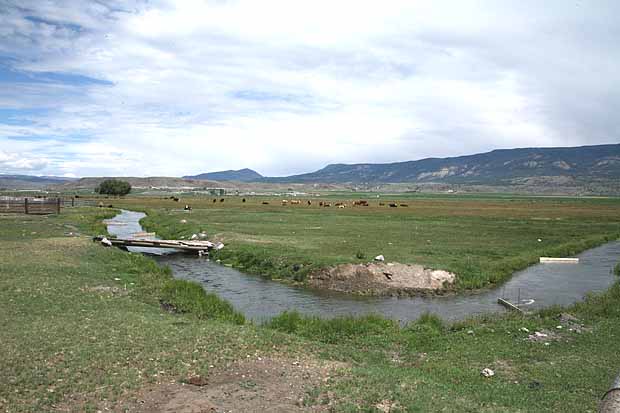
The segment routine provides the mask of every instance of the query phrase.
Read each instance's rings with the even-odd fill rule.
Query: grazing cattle
[[[408,204],[402,203],[400,203],[399,206],[402,207],[408,207]]]
[[[395,208],[399,206],[395,203],[391,203],[390,202],[389,207]]]
[[[242,200],[242,203],[245,203],[246,201],[246,200],[244,197]]]
[[[323,201],[320,201],[319,204],[319,206],[323,206],[324,205]]]
[[[174,197],[172,198],[175,202],[179,202],[179,198],[178,197]]]
[[[384,206],[385,204],[381,202],[380,201],[379,206]]]
[[[298,200],[291,200],[290,203],[292,205],[300,205],[301,202]]]
[[[212,202],[215,203],[218,201],[215,199],[213,199]]]
[[[368,202],[364,200],[353,201],[353,206],[368,206]]]
[[[338,208],[342,209],[346,207],[346,204],[342,204],[338,205]]]
[[[187,211],[191,211],[192,209],[190,205],[186,204],[184,207],[184,210]]]
[[[288,201],[286,200],[282,200],[281,204],[283,205],[287,205],[288,203]]]
[[[221,198],[219,202],[222,203],[223,203],[225,199],[223,198]]]
[[[269,205],[269,202],[265,201],[263,201],[262,204],[265,205]]]
[[[325,207],[331,207],[331,203],[328,203],[326,202],[322,205]]]
[[[346,203],[339,202],[334,204],[336,205],[334,206],[339,207],[346,207]]]
[[[307,202],[307,206],[308,204],[309,206],[313,204],[312,203],[311,200],[308,200]]]

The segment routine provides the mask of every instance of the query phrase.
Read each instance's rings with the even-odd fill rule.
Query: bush
[[[103,194],[121,196],[127,195],[131,190],[131,186],[128,181],[123,181],[115,179],[107,179],[100,183],[95,189],[95,193]]]
[[[618,263],[614,268],[614,274],[618,276],[620,276],[620,263]]]

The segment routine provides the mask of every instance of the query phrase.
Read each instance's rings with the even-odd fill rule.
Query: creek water
[[[514,274],[510,280],[498,287],[473,294],[430,297],[397,298],[387,297],[363,297],[286,285],[257,276],[247,275],[236,270],[196,256],[173,253],[164,249],[129,247],[130,251],[152,254],[160,264],[169,266],[176,278],[197,281],[206,289],[227,300],[248,318],[259,322],[264,321],[287,310],[296,310],[300,313],[328,318],[345,315],[377,314],[404,323],[417,319],[420,315],[427,312],[435,314],[446,320],[456,320],[480,314],[506,311],[497,302],[498,297],[503,297],[514,303],[519,300],[524,309],[537,309],[554,305],[568,305],[580,300],[589,292],[599,292],[608,288],[616,278],[612,271],[613,267],[620,259],[620,241],[614,241],[578,254],[579,264],[564,264],[554,263],[536,264]],[[129,237],[135,233],[143,231],[138,221],[146,214],[130,211],[123,211],[115,217],[107,221],[109,233],[120,237]]]

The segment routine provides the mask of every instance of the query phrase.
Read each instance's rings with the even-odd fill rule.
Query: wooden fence
[[[32,198],[26,197],[22,198],[8,197],[0,197],[0,213],[13,213],[36,214],[45,214],[60,213],[61,207],[63,203],[61,198]]]

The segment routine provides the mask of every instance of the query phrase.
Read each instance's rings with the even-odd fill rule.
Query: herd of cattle
[[[390,203],[378,202],[379,206],[387,206],[392,208],[403,207],[408,207],[408,204],[402,203],[388,202]],[[356,200],[351,202],[351,206],[356,207],[368,207],[369,205],[368,201],[364,200]],[[281,206],[294,205],[302,205],[302,200],[281,200]],[[319,201],[317,206],[324,207],[332,207],[332,202],[323,201]],[[337,208],[345,208],[349,205],[344,202],[334,202],[333,206]],[[212,203],[224,203],[226,198],[220,198],[218,199],[212,199]],[[172,196],[168,198],[176,202],[181,200],[177,197]],[[313,205],[312,200],[306,200],[305,203],[309,206]],[[185,205],[184,210],[191,211],[191,206]],[[262,201],[262,205],[268,205],[271,203],[267,201]],[[242,198],[242,203],[246,203],[246,198]]]

